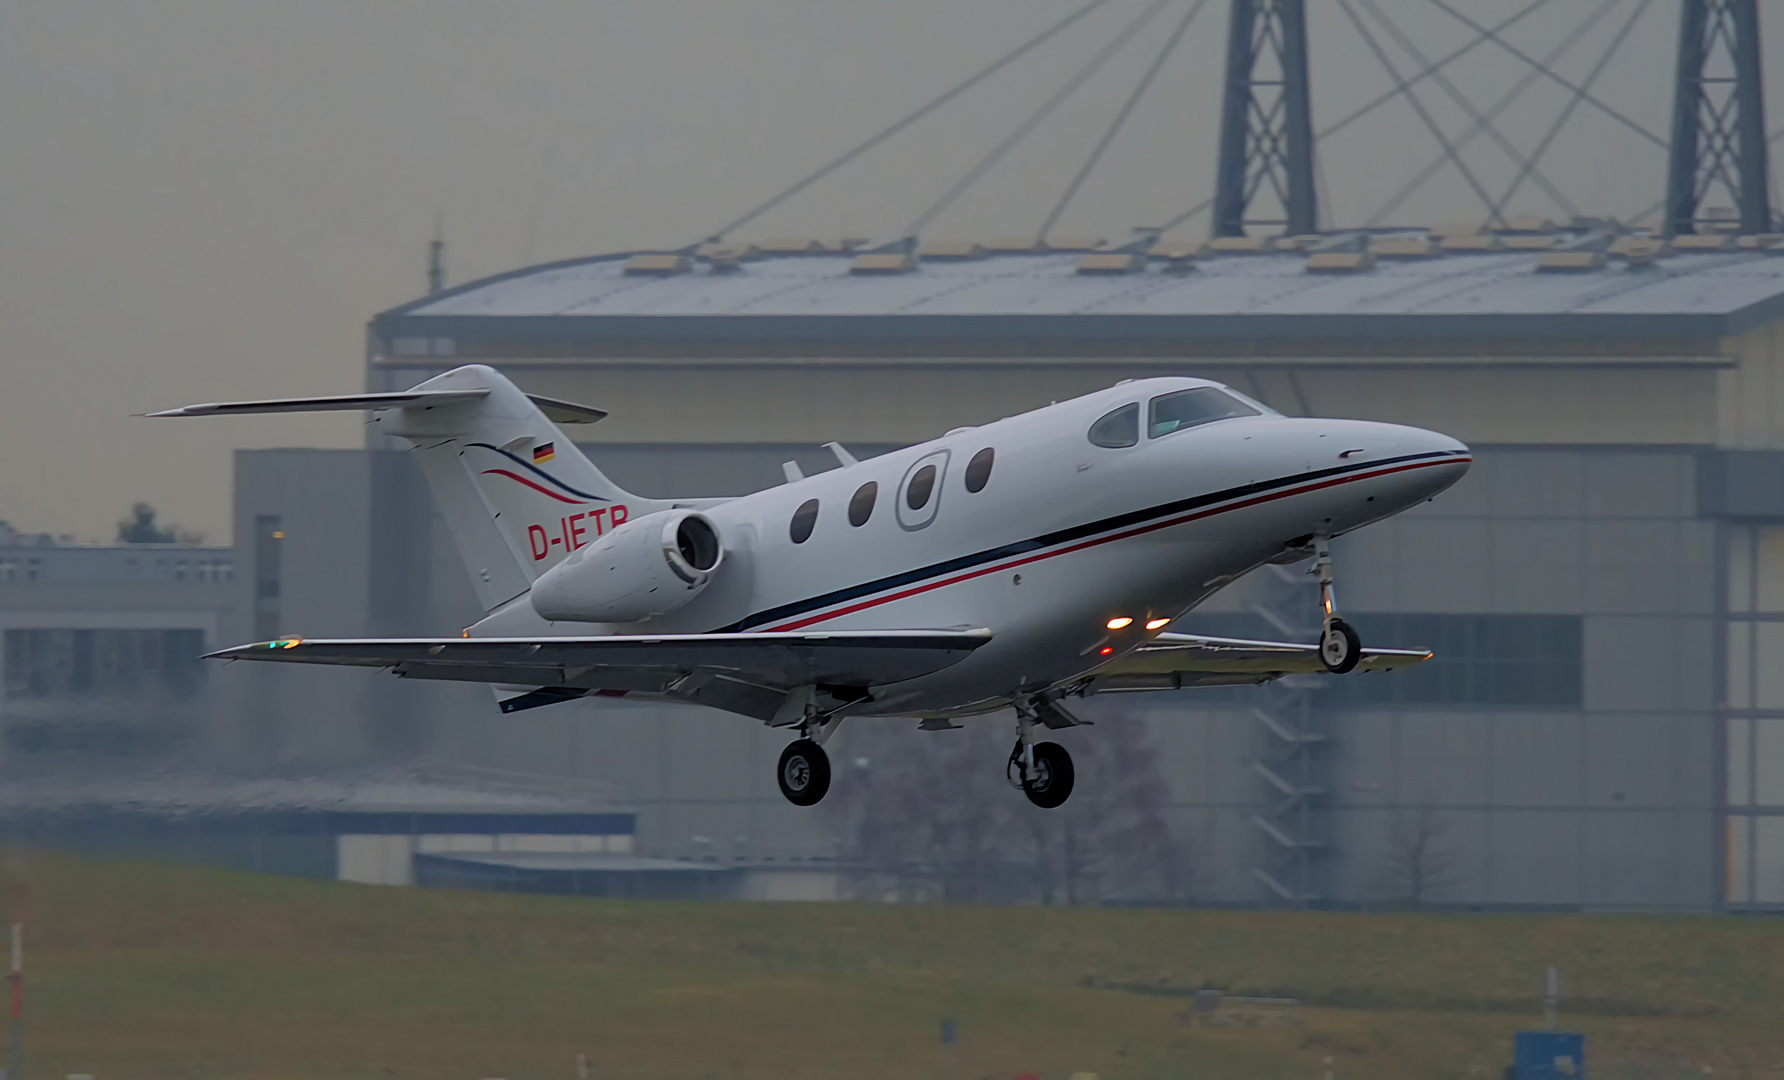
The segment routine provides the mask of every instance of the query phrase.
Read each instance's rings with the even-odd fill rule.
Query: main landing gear
[[[1315,538],[1315,571],[1318,575],[1322,610],[1322,630],[1319,646],[1320,657],[1327,670],[1335,674],[1349,673],[1357,667],[1362,657],[1362,646],[1359,635],[1349,624],[1336,616],[1332,565],[1327,538],[1321,536]]]
[[[841,724],[843,718],[838,711],[821,715],[809,706],[809,693],[805,704],[794,703],[804,711],[803,719],[797,721],[800,737],[786,747],[780,757],[777,769],[777,779],[783,795],[795,806],[811,806],[821,801],[829,789],[831,778],[831,767],[823,745]]]
[[[1006,776],[1014,786],[1019,787],[1033,804],[1044,809],[1057,808],[1065,803],[1073,790],[1075,775],[1072,759],[1064,747],[1054,742],[1034,742],[1034,729],[1037,719],[1034,709],[1026,699],[1019,698],[1016,703],[1017,739],[1006,767]]]
[[[777,778],[783,795],[793,804],[799,806],[813,806],[824,797],[830,784],[831,772],[827,754],[819,743],[808,738],[801,738],[789,744],[782,753],[777,770]]]

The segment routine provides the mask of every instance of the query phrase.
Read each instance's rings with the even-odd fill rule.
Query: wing
[[[1263,683],[1286,675],[1326,672],[1317,645],[1164,633],[1145,645],[1097,670],[1085,689],[1090,692],[1165,690],[1204,686]],[[1365,649],[1356,672],[1378,672],[1419,664],[1433,656],[1429,650]]]
[[[207,658],[388,668],[401,677],[533,686],[539,689],[501,703],[504,713],[587,695],[663,694],[768,720],[775,717],[792,690],[810,685],[840,701],[869,697],[872,687],[907,680],[952,666],[990,640],[990,631],[895,630],[860,632],[605,636],[601,637],[283,640],[238,646],[211,654]]]

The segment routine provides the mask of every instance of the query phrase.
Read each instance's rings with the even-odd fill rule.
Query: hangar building
[[[782,460],[827,468],[830,439],[868,455],[1133,378],[1170,373],[1218,378],[1284,412],[1416,423],[1465,439],[1479,455],[1470,476],[1436,502],[1346,539],[1337,548],[1340,600],[1368,643],[1434,646],[1441,656],[1422,671],[1343,684],[1136,695],[1105,706],[1145,715],[1173,789],[1172,814],[1208,841],[1216,903],[1371,904],[1409,828],[1445,854],[1421,901],[1459,905],[1690,909],[1784,907],[1784,237],[1712,234],[1674,239],[1527,222],[1499,232],[1353,234],[1272,240],[930,243],[914,249],[807,240],[589,258],[525,269],[453,288],[377,316],[368,329],[367,388],[401,389],[463,362],[494,364],[529,391],[596,405],[613,415],[577,436],[616,481],[652,496],[735,494],[780,482]],[[374,746],[509,770],[604,780],[639,814],[639,851],[669,857],[721,850],[792,860],[832,854],[825,824],[783,803],[770,774],[783,737],[737,716],[578,702],[499,719],[482,687],[391,687],[356,673],[261,671],[254,700],[284,699],[303,679]],[[449,631],[476,616],[458,565],[401,455],[376,446],[365,452],[243,452],[237,465],[238,586],[246,614],[239,635]],[[1211,633],[1294,628],[1313,586],[1260,572],[1179,625]],[[282,573],[285,611],[268,611],[262,578]],[[321,594],[322,566],[365,587]]]

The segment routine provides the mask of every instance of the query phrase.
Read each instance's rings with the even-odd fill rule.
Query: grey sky
[[[69,0],[7,6],[0,47],[0,516],[20,527],[104,539],[132,500],[151,500],[171,519],[226,539],[233,447],[358,444],[357,421],[341,416],[190,422],[131,420],[127,414],[194,401],[358,389],[366,317],[420,292],[423,247],[436,209],[445,216],[453,281],[598,250],[678,245],[700,236],[1073,8],[1061,0],[852,0],[614,0],[609,3],[370,0],[245,4],[212,0]],[[1115,0],[1076,34],[749,230],[749,234],[894,235],[1143,5]],[[1114,236],[1185,210],[1210,192],[1225,0],[1214,0],[1058,231]],[[985,236],[1033,231],[1187,0],[1174,4],[1046,127],[929,230],[929,235]],[[1395,105],[1321,147],[1329,216],[1355,225],[1437,149],[1415,112]],[[1585,107],[1558,147],[1551,176],[1583,208],[1626,217],[1660,195],[1662,153]],[[1653,2],[1597,89],[1655,132],[1665,132],[1676,1]],[[1315,0],[1316,122],[1326,123],[1390,85],[1335,0]],[[1469,34],[1426,0],[1373,0],[1430,56],[1461,46]],[[1450,172],[1395,216],[1413,224],[1481,216],[1474,195]],[[1455,70],[1458,84],[1483,105],[1523,73],[1517,62],[1488,46]],[[1554,0],[1507,39],[1541,53],[1602,0]],[[1546,85],[1504,116],[1508,131],[1529,146],[1567,100]],[[1610,18],[1560,64],[1577,81],[1640,0],[1615,0]],[[1470,149],[1496,191],[1516,170],[1483,138]],[[1449,0],[1484,23],[1504,18],[1526,0]],[[1432,86],[1431,109],[1455,133],[1467,119]],[[1528,186],[1510,210],[1554,214],[1554,204]],[[1403,72],[1418,67],[1384,35]]]

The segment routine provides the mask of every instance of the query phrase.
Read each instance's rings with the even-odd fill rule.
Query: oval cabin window
[[[790,524],[790,538],[796,544],[802,544],[810,537],[814,529],[819,509],[819,500],[813,499],[804,503],[795,511]]]
[[[877,483],[870,481],[861,486],[852,496],[848,510],[848,520],[852,526],[859,527],[865,524],[871,516],[877,500]]]
[[[937,476],[937,468],[933,465],[925,465],[912,476],[907,488],[906,503],[911,510],[920,510],[927,504],[933,492]]]
[[[994,461],[995,454],[992,448],[987,447],[976,453],[970,460],[965,472],[964,478],[966,487],[969,492],[978,493],[986,486]]]
[[[1139,403],[1133,403],[1109,412],[1095,422],[1088,431],[1088,439],[1095,445],[1108,448],[1122,448],[1136,445],[1139,438]]]

